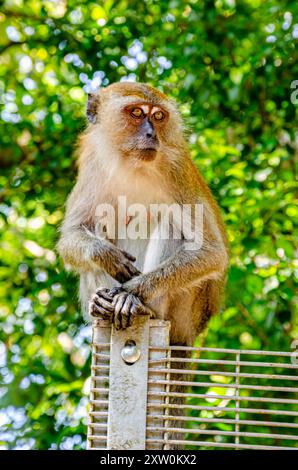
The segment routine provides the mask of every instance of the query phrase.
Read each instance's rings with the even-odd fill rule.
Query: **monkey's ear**
[[[99,94],[97,93],[89,93],[88,95],[87,108],[86,112],[88,121],[91,123],[96,123],[98,115],[98,109],[100,101]]]

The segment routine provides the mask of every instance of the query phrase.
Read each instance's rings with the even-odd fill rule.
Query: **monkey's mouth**
[[[146,139],[144,142],[140,143],[138,147],[139,157],[141,160],[150,161],[154,160],[158,151],[159,143],[156,137],[154,138]]]
[[[143,148],[139,149],[139,158],[142,160],[147,161],[151,161],[155,159],[157,152],[157,147],[146,147],[148,148]]]

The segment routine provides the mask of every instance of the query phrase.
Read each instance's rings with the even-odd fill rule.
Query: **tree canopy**
[[[294,307],[297,269],[294,258],[294,233],[298,210],[295,200],[295,160],[298,151],[297,116],[298,60],[296,47],[298,35],[298,3],[293,0],[173,0],[166,2],[151,0],[110,0],[93,2],[88,0],[4,0],[0,15],[0,97],[1,101],[0,248],[0,369],[1,379],[0,442],[3,448],[76,449],[85,447],[90,359],[90,327],[84,323],[78,306],[75,277],[66,273],[55,251],[59,225],[63,217],[65,200],[75,181],[75,152],[77,136],[85,127],[86,93],[118,80],[143,81],[161,89],[177,101],[186,124],[192,157],[209,184],[223,212],[230,242],[231,260],[225,305],[221,314],[212,319],[207,333],[197,342],[214,347],[290,350],[292,341],[298,333]]]

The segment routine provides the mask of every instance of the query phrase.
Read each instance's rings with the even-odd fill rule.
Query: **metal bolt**
[[[128,340],[125,344],[121,351],[121,356],[123,360],[126,364],[132,365],[133,364],[139,360],[141,354],[140,350],[136,345],[136,343],[132,340]]]

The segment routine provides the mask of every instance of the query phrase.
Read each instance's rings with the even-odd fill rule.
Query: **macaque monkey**
[[[228,262],[228,253],[226,237],[219,210],[208,187],[192,161],[184,138],[183,124],[175,103],[158,90],[144,84],[127,82],[113,84],[88,97],[87,114],[89,125],[80,139],[78,155],[78,180],[68,200],[65,219],[62,225],[58,249],[65,263],[80,275],[80,297],[85,314],[111,320],[117,330],[129,327],[137,315],[148,314],[171,322],[171,344],[192,345],[195,338],[204,328],[211,316],[219,310]],[[152,205],[180,209],[187,208],[184,224],[179,223],[179,214],[171,213],[168,236],[164,236],[164,219],[160,213],[152,215]],[[147,223],[145,236],[119,236],[119,225],[122,232],[136,226],[135,221],[136,216],[139,224]],[[125,196],[127,211],[121,214],[119,201]],[[196,212],[196,206],[201,207],[200,218]],[[101,212],[102,207],[106,208],[105,215]]]
[[[206,326],[211,316],[219,311],[228,260],[227,241],[219,210],[208,187],[191,160],[183,132],[183,124],[175,103],[159,91],[147,85],[127,82],[113,84],[88,97],[87,114],[89,125],[81,137],[78,154],[79,172],[77,182],[68,200],[65,219],[62,225],[58,249],[65,263],[80,275],[80,296],[83,309],[87,317],[96,316],[109,320],[116,329],[124,329],[132,324],[136,316],[146,314],[171,321],[170,343],[191,346],[195,338]],[[178,421],[184,407],[174,407],[171,413],[177,415],[176,428],[183,427]],[[178,433],[171,433],[171,439],[176,443],[184,438]],[[178,396],[169,401],[177,405],[184,401]],[[171,380],[186,380],[185,376],[177,375]],[[172,386],[170,391],[181,392],[180,387]],[[182,365],[177,361],[171,366],[178,369]],[[126,204],[123,210],[123,198]]]

